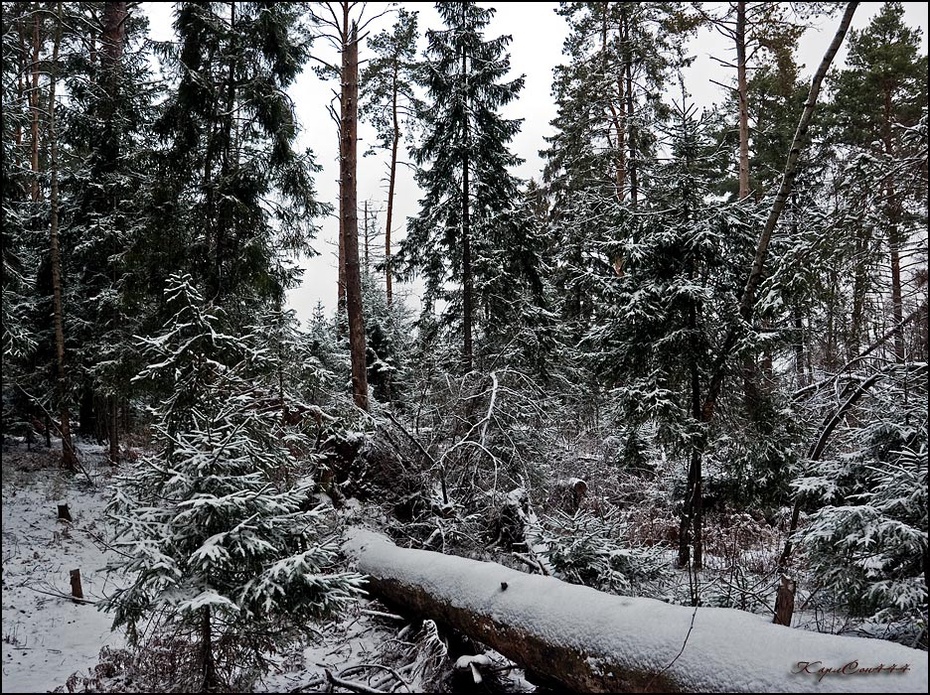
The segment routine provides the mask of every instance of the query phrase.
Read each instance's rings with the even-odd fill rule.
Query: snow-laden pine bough
[[[369,576],[369,592],[410,612],[439,621],[489,646],[525,668],[579,692],[927,692],[928,653],[882,640],[820,634],[772,624],[768,618],[726,608],[673,606],[657,600],[616,596],[542,576],[526,574],[494,563],[476,561],[428,551],[398,548],[383,536],[360,530],[346,544],[345,550],[357,559],[359,571]]]

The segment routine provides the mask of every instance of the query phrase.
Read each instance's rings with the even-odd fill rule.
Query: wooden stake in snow
[[[57,504],[58,514],[58,519],[70,522],[73,521],[69,510],[68,503],[62,504]]]
[[[74,569],[70,571],[70,579],[72,596],[77,599],[84,599],[82,588],[80,570],[81,569]]]

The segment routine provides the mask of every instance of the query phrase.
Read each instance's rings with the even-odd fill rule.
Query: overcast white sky
[[[487,37],[511,34],[510,54],[513,75],[526,75],[525,87],[518,100],[503,111],[507,117],[524,119],[522,127],[511,148],[526,161],[514,172],[522,178],[539,177],[542,164],[537,152],[546,146],[543,138],[553,132],[548,123],[556,114],[550,91],[553,66],[562,62],[562,44],[567,32],[563,19],[555,14],[556,2],[502,2],[481,4],[497,9],[487,31]],[[338,198],[338,172],[336,127],[325,109],[333,98],[335,83],[323,83],[308,68],[290,89],[302,127],[299,146],[312,148],[323,170],[316,178],[318,197],[336,205]],[[336,218],[325,220],[315,244],[320,256],[301,262],[306,269],[302,286],[289,292],[289,303],[304,321],[320,299],[329,313],[336,304],[336,245],[337,225]],[[696,104],[706,107],[722,98],[720,90],[711,80],[728,84],[733,76],[710,58],[711,54],[724,59],[731,57],[720,37],[706,30],[689,46],[696,59],[685,80]],[[386,196],[384,156],[376,155],[360,159],[358,201],[371,200],[371,206],[383,209]],[[401,167],[395,205],[394,240],[403,237],[407,216],[418,213],[418,192],[409,172]],[[821,20],[822,32],[809,32],[801,41],[800,60],[812,74],[834,32],[840,18]],[[153,39],[172,39],[171,20],[172,3],[143,3],[150,17]],[[926,2],[904,2],[906,24],[923,29],[922,52],[927,52],[928,11]],[[419,31],[442,26],[432,3],[410,2],[401,4],[419,12]],[[863,29],[881,6],[880,2],[861,2],[854,18],[853,29]],[[360,129],[359,153],[364,152],[372,141],[373,132],[363,125]],[[370,2],[365,16],[376,16],[387,3]],[[846,57],[845,42],[834,65]],[[419,302],[412,296],[409,303],[418,310]],[[373,30],[389,25],[390,16]],[[368,57],[364,45],[359,58]]]

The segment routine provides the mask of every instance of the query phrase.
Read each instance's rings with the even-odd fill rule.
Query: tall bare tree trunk
[[[900,208],[895,191],[894,184],[891,175],[885,180],[886,196],[886,210],[889,226],[888,235],[889,239],[892,291],[892,302],[893,324],[900,325],[904,319],[900,261]],[[883,140],[885,155],[889,157],[893,156],[892,124],[892,95],[890,90],[886,89],[884,94],[883,133]],[[905,361],[904,335],[902,330],[895,333],[894,340],[894,350],[895,360],[899,365]]]
[[[356,405],[363,410],[369,410],[366,353],[366,340],[362,301],[358,241],[357,184],[358,61],[358,33],[356,24],[349,25],[350,2],[343,2],[343,14],[345,33],[342,54],[341,130],[342,139],[341,176],[341,209],[343,245],[345,254],[345,276],[346,306],[348,317],[353,396]]]
[[[858,354],[864,332],[866,291],[868,283],[866,260],[870,243],[870,233],[866,225],[857,222],[855,234],[856,239],[855,244],[856,258],[860,259],[856,266],[853,276],[852,303],[849,332],[846,343],[846,351],[845,360],[850,360]]]
[[[102,47],[103,59],[108,70],[112,70],[120,64],[126,41],[126,23],[128,19],[128,2],[105,2],[103,14]]]
[[[341,337],[345,336],[347,327],[344,323],[347,309],[347,291],[345,234],[345,222],[346,216],[340,208],[338,236],[337,279],[337,334]],[[348,15],[349,7],[347,2],[342,2],[343,14],[343,25],[340,31],[340,35],[342,46],[342,67],[343,73],[342,96],[342,112],[340,116],[339,151],[340,167],[344,167],[347,158],[345,124],[345,64],[349,29],[348,22]],[[345,182],[341,169],[340,184],[340,206],[344,205],[344,193],[343,189]]]
[[[699,438],[690,442],[690,456],[687,483],[679,536],[678,562],[681,567],[691,566],[695,571],[703,568],[703,474],[702,469],[704,442],[704,437],[702,432]],[[703,428],[703,416],[701,400],[701,383],[698,359],[699,348],[697,336],[698,326],[698,304],[692,301],[688,309],[689,353],[690,408],[693,427],[699,431]],[[696,270],[694,260],[689,258],[687,270],[688,277],[693,280]],[[697,597],[693,594],[692,601],[697,606]]]
[[[625,2],[621,7],[621,39],[623,43],[625,96],[626,101],[625,116],[629,153],[627,157],[627,166],[629,174],[630,192],[630,199],[632,207],[637,207],[639,190],[637,163],[637,127],[635,123],[635,109],[633,71],[633,60],[631,48],[630,27],[630,19],[628,15],[628,6]]]
[[[393,64],[392,81],[392,113],[393,131],[390,163],[385,235],[385,270],[386,296],[388,307],[392,305],[393,298],[391,256],[391,238],[393,219],[393,208],[396,185],[396,176],[399,142],[401,137],[398,111],[399,69],[398,62],[396,59]]]
[[[369,224],[369,217],[368,200],[366,199],[363,204],[363,218],[364,252],[364,269],[367,276],[370,272],[370,242],[371,234]]]
[[[462,242],[463,254],[462,260],[463,282],[463,311],[464,315],[463,336],[463,352],[464,364],[466,371],[472,371],[473,362],[472,322],[473,312],[473,286],[470,237],[469,202],[470,195],[469,186],[469,159],[466,151],[464,159],[462,185],[462,230],[463,238]]]
[[[100,58],[103,67],[104,85],[111,104],[119,96],[120,84],[120,70],[127,37],[126,28],[128,14],[128,2],[106,2],[104,6]],[[106,400],[108,451],[110,465],[116,465],[119,461],[119,398],[115,393],[111,393]],[[120,155],[120,143],[117,134],[110,134],[107,153],[114,165]],[[112,119],[112,107],[105,103],[103,117]],[[114,273],[113,281],[115,286],[117,280]],[[119,203],[114,200],[114,206]]]
[[[743,201],[749,194],[749,137],[748,114],[748,100],[746,42],[746,3],[740,0],[737,4],[736,33],[737,77],[737,88],[739,107],[739,199]]]
[[[216,664],[213,646],[211,616],[211,610],[209,605],[201,609],[201,662],[202,692],[212,692],[217,690],[219,685],[216,669]]]
[[[50,150],[50,255],[53,297],[53,316],[55,340],[57,383],[57,399],[59,404],[60,430],[62,441],[62,466],[70,470],[77,470],[77,460],[71,434],[67,376],[65,364],[61,267],[61,259],[59,241],[59,210],[58,143],[55,116],[55,97],[57,78],[57,66],[62,33],[61,24],[62,5],[59,1],[57,8],[57,22],[49,80],[48,131]]]
[[[33,176],[31,182],[31,198],[34,203],[39,202],[40,196],[39,171],[39,127],[40,119],[39,106],[40,100],[39,96],[40,56],[42,22],[40,13],[36,12],[33,25],[32,62],[31,68],[32,84],[29,94],[31,138],[31,167]]]
[[[625,195],[627,171],[626,156],[626,120],[620,117],[624,107],[624,78],[622,72],[617,77],[617,104],[612,99],[606,100],[610,111],[610,119],[615,133],[616,141],[614,148],[616,160],[615,167],[615,194],[618,201],[622,201]],[[602,73],[605,79],[608,73],[608,17],[610,6],[609,2],[601,3],[601,27]],[[616,104],[621,105],[619,114]]]
[[[347,331],[347,327],[345,323],[346,307],[346,265],[345,242],[345,220],[341,213],[339,218],[338,239],[338,249],[337,298],[337,332],[340,337],[344,337]],[[346,158],[340,149],[340,162]],[[343,139],[340,134],[340,148],[342,147]],[[340,184],[340,201],[342,200],[341,183]]]
[[[470,230],[470,189],[470,163],[468,154],[469,142],[469,135],[466,124],[464,155],[462,178],[462,269],[463,295],[463,360],[466,372],[471,372],[473,364],[472,321],[473,315],[473,287]],[[461,74],[463,81],[468,70],[466,49],[463,44],[461,51]],[[463,86],[461,97],[467,103],[467,93]],[[463,111],[467,113],[467,104],[463,103]],[[464,5],[463,7],[463,22],[464,20]]]

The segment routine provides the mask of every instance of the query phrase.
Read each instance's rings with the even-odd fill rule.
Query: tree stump
[[[79,569],[74,569],[70,571],[70,579],[72,596],[76,599],[82,599],[84,598],[82,589],[81,578]]]
[[[63,504],[57,504],[58,514],[58,519],[63,520],[70,522],[73,521],[70,513],[69,508],[67,503]]]
[[[781,580],[781,585],[777,591],[775,613],[773,621],[774,624],[790,626],[794,608],[796,588],[796,582],[783,574]]]
[[[547,504],[548,508],[559,510],[571,515],[575,514],[579,510],[582,501],[587,492],[588,486],[584,480],[577,478],[559,479],[555,484]]]

